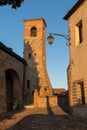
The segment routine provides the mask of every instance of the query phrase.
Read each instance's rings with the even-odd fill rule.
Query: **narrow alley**
[[[55,107],[51,108],[50,107],[44,108],[33,108],[33,106],[29,107],[31,106],[26,106],[23,110],[19,111],[14,111],[16,112],[9,113],[6,115],[1,117],[0,120],[0,130],[87,130],[87,120],[80,118],[82,119],[77,119],[71,116],[65,112],[59,107]]]

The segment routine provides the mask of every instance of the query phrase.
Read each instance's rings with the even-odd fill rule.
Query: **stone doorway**
[[[5,73],[6,77],[6,93],[7,107],[7,111],[10,111],[19,107],[20,101],[21,90],[20,87],[21,89],[20,85],[20,81],[18,76],[16,72],[17,71],[11,70],[13,69],[8,69],[8,71],[7,69]]]
[[[12,110],[13,108],[13,79],[10,71],[8,69],[6,72],[6,92],[7,106],[7,110]]]

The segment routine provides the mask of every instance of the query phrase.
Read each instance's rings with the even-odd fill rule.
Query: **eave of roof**
[[[85,1],[83,0],[79,0],[69,11],[64,17],[63,19],[67,20],[76,10],[82,3],[83,2]]]
[[[29,21],[39,20],[43,20],[44,23],[47,28],[47,25],[44,18],[36,18],[34,19],[28,19],[24,20],[24,22]]]
[[[14,57],[20,61],[24,64],[27,64],[25,60],[14,52],[13,53],[12,49],[7,47],[0,41],[0,49],[1,49],[7,53]]]

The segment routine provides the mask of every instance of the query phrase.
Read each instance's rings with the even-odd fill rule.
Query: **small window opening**
[[[27,88],[30,89],[30,80],[27,80]]]
[[[77,45],[81,44],[83,40],[83,31],[82,20],[77,24],[76,24],[75,28],[75,32],[76,44]]]
[[[34,95],[34,91],[32,91],[32,97]]]
[[[84,84],[82,83],[80,84],[81,90],[81,94],[82,100],[82,104],[85,104],[85,100],[84,91]]]
[[[81,43],[83,39],[82,36],[82,22],[79,26],[79,42]]]
[[[85,83],[81,82],[79,83],[78,84],[77,93],[77,97],[78,101],[77,99],[78,103],[79,104],[83,104],[84,106],[85,102],[85,97],[84,88],[84,84]]]
[[[45,88],[45,91],[47,91],[47,88]]]
[[[34,53],[34,59],[36,57],[36,53]]]

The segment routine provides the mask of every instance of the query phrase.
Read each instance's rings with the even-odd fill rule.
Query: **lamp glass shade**
[[[54,37],[50,34],[47,38],[49,44],[51,45],[54,41]]]

